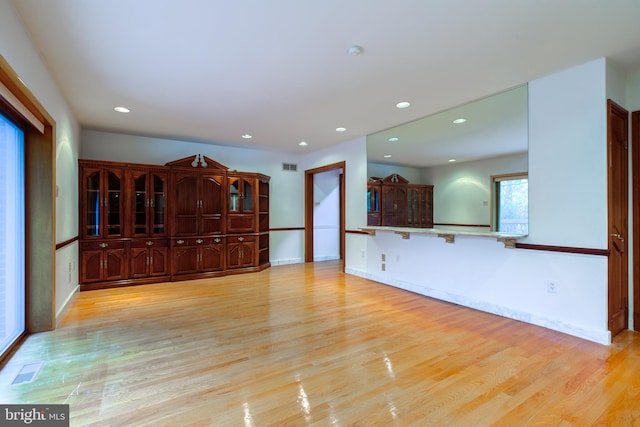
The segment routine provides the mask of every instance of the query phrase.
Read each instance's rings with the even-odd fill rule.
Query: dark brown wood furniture
[[[433,185],[410,184],[408,180],[397,174],[393,174],[381,179],[373,178],[368,181],[367,186],[368,226],[377,226],[420,227],[429,228],[433,227]]]
[[[263,270],[269,266],[269,177],[261,174],[229,171],[227,167],[205,156],[197,155],[168,163],[164,166],[83,160],[79,160],[80,190],[80,284],[82,290],[219,276]]]

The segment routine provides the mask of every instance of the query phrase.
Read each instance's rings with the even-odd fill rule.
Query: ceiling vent
[[[283,163],[283,171],[289,171],[296,172],[297,170],[297,164],[285,163]]]

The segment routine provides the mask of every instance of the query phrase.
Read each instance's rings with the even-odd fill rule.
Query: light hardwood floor
[[[272,267],[260,273],[194,281],[150,285],[80,293],[57,331],[31,335],[0,373],[0,403],[70,403],[71,425],[152,426],[302,426],[307,425],[358,426],[484,426],[545,426],[640,425],[640,336],[632,332],[621,333],[611,346],[604,346],[541,328],[435,300],[341,273],[337,262]],[[34,383],[9,386],[21,365],[39,361],[46,363]]]

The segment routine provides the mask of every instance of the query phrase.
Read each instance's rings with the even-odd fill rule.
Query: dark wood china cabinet
[[[231,273],[258,271],[269,267],[269,177],[263,174],[228,171],[227,167],[205,156],[197,155],[167,163],[163,166],[80,160],[80,281],[82,290],[156,282],[219,276]]]
[[[406,227],[418,227],[429,228],[433,227],[433,185],[410,184],[408,180],[397,174],[393,174],[383,178],[370,178],[367,184],[367,197],[368,225]]]

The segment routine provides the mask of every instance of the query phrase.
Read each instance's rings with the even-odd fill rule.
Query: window
[[[24,131],[0,113],[0,354],[4,353],[24,332],[25,328],[25,227],[24,220],[25,216],[24,151]]]
[[[492,230],[505,233],[516,234],[528,234],[528,177],[527,173],[517,173],[519,174],[497,175],[491,177],[492,199]]]

